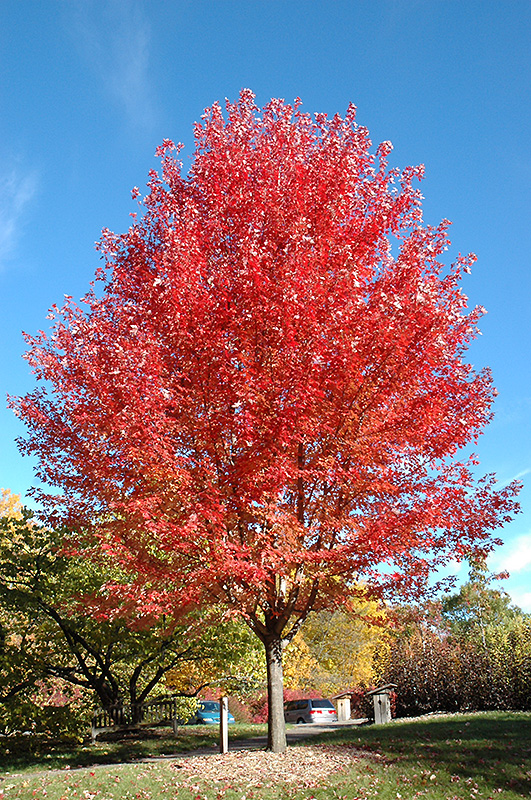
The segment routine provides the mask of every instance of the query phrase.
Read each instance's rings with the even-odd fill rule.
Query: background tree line
[[[531,615],[511,604],[508,594],[496,587],[483,562],[472,562],[468,581],[456,593],[437,603],[428,603],[416,608],[396,609],[397,624],[383,676],[385,680],[397,684],[397,714],[412,715],[433,711],[455,711],[501,709],[531,710]]]

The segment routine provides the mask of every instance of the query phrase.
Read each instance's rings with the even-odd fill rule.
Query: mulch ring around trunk
[[[222,784],[226,787],[237,785],[260,787],[274,786],[280,782],[297,784],[306,787],[316,787],[332,774],[345,770],[355,762],[371,760],[384,761],[383,757],[378,754],[359,749],[351,745],[323,745],[321,746],[292,747],[280,754],[259,750],[243,750],[214,755],[197,756],[181,759],[173,765],[178,773],[181,784],[196,788],[194,783],[207,781],[216,784]]]

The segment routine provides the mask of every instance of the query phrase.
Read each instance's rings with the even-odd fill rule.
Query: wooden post
[[[178,718],[175,714],[171,719],[171,723],[173,732],[176,738],[178,736],[178,732],[179,724]]]
[[[220,754],[226,754],[229,752],[228,741],[228,697],[223,695],[220,699]]]

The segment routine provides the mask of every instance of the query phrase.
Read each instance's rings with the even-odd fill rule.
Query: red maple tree
[[[282,648],[312,609],[338,606],[359,592],[421,591],[431,570],[451,559],[486,553],[494,545],[490,534],[514,512],[516,485],[497,490],[492,476],[475,481],[472,460],[459,458],[459,451],[475,440],[489,419],[493,390],[488,370],[476,373],[463,357],[484,310],[469,310],[459,282],[475,259],[467,255],[447,269],[439,259],[448,246],[447,220],[436,227],[423,226],[419,189],[423,168],[389,169],[387,141],[373,155],[367,129],[356,123],[354,106],[342,117],[310,116],[278,99],[258,110],[252,92],[244,90],[236,104],[212,105],[195,129],[196,151],[187,176],[169,140],[159,148],[163,172],[152,172],[140,216],[123,236],[104,231],[99,247],[105,259],[95,285],[79,306],[69,298],[61,309],[54,307],[52,332],[30,337],[27,357],[42,387],[11,403],[30,429],[23,449],[38,456],[40,478],[62,492],[42,497],[52,519],[90,532],[136,578],[127,590],[155,608],[215,602],[242,615],[266,648],[269,691],[270,749],[285,748],[282,696]]]

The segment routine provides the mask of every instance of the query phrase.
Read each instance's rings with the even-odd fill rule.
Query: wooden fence
[[[98,735],[104,732],[116,730],[124,730],[142,725],[171,725],[176,731],[177,719],[176,699],[172,698],[139,704],[119,705],[109,706],[99,710],[92,716],[92,741],[95,742]]]

